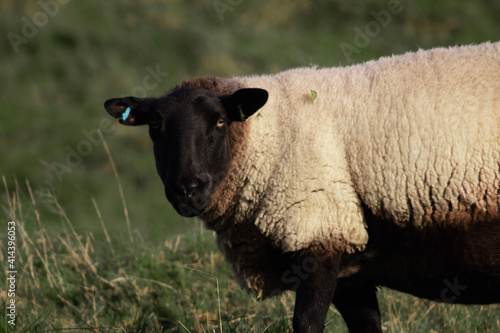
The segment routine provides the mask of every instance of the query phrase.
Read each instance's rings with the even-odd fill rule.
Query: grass
[[[391,21],[348,59],[339,47],[343,43],[355,45],[356,29],[364,29],[374,18],[373,14],[388,9],[389,1],[354,2],[346,0],[302,0],[286,3],[275,1],[220,1],[230,6],[221,16],[212,0],[84,1],[59,1],[58,11],[16,50],[7,36],[11,32],[23,37],[23,25],[45,11],[38,0],[0,0],[0,56],[3,65],[0,74],[0,95],[2,102],[0,117],[0,174],[4,175],[1,205],[4,210],[1,226],[8,220],[17,221],[18,304],[18,331],[73,331],[104,332],[196,331],[253,332],[282,332],[290,328],[294,295],[288,294],[277,300],[257,302],[240,291],[214,243],[213,234],[203,230],[200,222],[179,217],[165,201],[161,184],[155,170],[150,141],[146,129],[101,125],[108,117],[103,108],[105,99],[145,92],[151,96],[158,96],[180,81],[195,76],[230,76],[277,72],[289,68],[314,64],[325,67],[351,64],[382,56],[424,48],[496,40],[500,37],[499,5],[485,0],[475,1],[399,1],[403,11],[391,16]],[[384,327],[391,332],[425,331],[481,332],[498,330],[499,307],[466,307],[435,304],[382,288],[380,295]],[[333,306],[328,319],[328,332],[346,331]],[[6,229],[0,229],[0,262],[6,262]],[[92,141],[87,135],[103,129],[105,140]],[[148,81],[148,90],[143,82],[156,69],[165,74]],[[0,291],[3,313],[6,303],[6,287],[2,282]],[[0,332],[11,330],[2,319]],[[89,150],[74,155],[86,145]],[[3,269],[0,274],[1,282],[6,278]]]
[[[11,219],[17,221],[17,324],[18,332],[24,332],[53,330],[130,332],[219,330],[244,332],[253,330],[282,331],[283,325],[289,325],[292,301],[290,294],[276,301],[259,303],[245,295],[230,277],[231,273],[215,245],[213,232],[206,232],[199,221],[186,235],[179,235],[160,244],[151,244],[145,241],[139,231],[135,231],[131,239],[110,237],[98,238],[91,232],[80,234],[76,233],[70,220],[56,198],[49,192],[39,193],[59,215],[65,226],[65,230],[54,235],[48,233],[40,219],[37,200],[33,197],[29,206],[20,199],[21,185],[17,184],[17,192],[8,193],[8,208]],[[25,224],[34,223],[40,226],[34,233],[27,235]],[[0,260],[5,263],[6,245],[2,241]],[[7,295],[2,292],[2,308],[6,309]],[[5,281],[5,271],[1,271],[0,278]],[[33,192],[27,183],[23,188]],[[107,233],[103,222],[103,234]],[[282,313],[284,317],[275,316]]]
[[[49,190],[33,191],[29,183],[16,183],[14,192],[10,193],[4,176],[6,208],[10,220],[16,221],[16,287],[17,332],[43,332],[60,331],[85,332],[286,332],[291,330],[294,296],[290,292],[276,299],[259,302],[240,290],[221,254],[216,247],[213,233],[205,230],[201,222],[195,220],[187,233],[167,238],[164,242],[154,243],[146,240],[139,230],[134,230],[131,237],[108,236],[96,202],[94,223],[102,225],[102,231],[98,236],[92,232],[76,233],[68,214]],[[493,332],[500,330],[500,306],[468,306],[439,304],[383,288],[379,294],[384,329],[388,332]],[[44,217],[40,212],[40,199],[60,218],[62,229],[57,233],[49,233],[44,227]],[[345,332],[346,328],[338,313],[332,306],[328,316],[326,332]],[[0,244],[0,262],[6,262],[7,245],[3,240]],[[4,310],[9,299],[2,286],[0,301]],[[3,312],[1,324],[6,332],[12,331],[6,322],[7,318]],[[25,227],[29,224],[36,225],[34,232],[28,234]],[[6,281],[6,272],[1,270],[0,281]]]

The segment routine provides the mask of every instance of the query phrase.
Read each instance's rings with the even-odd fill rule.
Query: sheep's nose
[[[210,178],[207,173],[203,173],[195,176],[195,177],[184,182],[182,186],[183,192],[186,199],[194,200],[200,195],[204,194],[210,182]]]

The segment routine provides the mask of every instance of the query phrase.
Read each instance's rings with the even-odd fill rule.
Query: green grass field
[[[110,121],[102,105],[107,98],[132,95],[158,96],[181,80],[198,76],[232,76],[276,72],[296,66],[344,66],[383,56],[437,46],[475,43],[500,39],[500,4],[488,1],[385,1],[355,2],[346,0],[326,1],[269,1],[201,0],[188,2],[179,0],[105,1],[32,0],[28,1],[0,0],[0,57],[2,64],[0,75],[0,156],[1,196],[0,263],[8,267],[8,221],[16,221],[16,328],[18,332],[189,332],[283,332],[290,329],[294,296],[289,293],[278,299],[258,303],[239,289],[215,244],[213,233],[204,230],[200,221],[178,217],[164,198],[162,184],[155,170],[151,144],[145,128],[123,128]],[[389,332],[500,332],[500,307],[442,305],[382,288],[379,295],[384,327]],[[0,271],[0,330],[13,331],[7,320],[9,298],[6,268]],[[327,332],[345,332],[346,328],[333,306],[327,321]],[[98,129],[102,131],[105,142],[98,135]]]

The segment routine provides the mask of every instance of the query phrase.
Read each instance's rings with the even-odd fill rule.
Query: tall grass
[[[99,236],[91,232],[79,233],[73,228],[71,220],[55,195],[48,190],[33,190],[27,180],[24,185],[15,181],[15,191],[9,192],[6,180],[3,176],[4,192],[4,208],[8,220],[16,221],[17,242],[16,246],[17,280],[17,332],[45,332],[49,331],[80,332],[286,332],[291,330],[294,297],[290,292],[274,300],[258,302],[242,292],[232,277],[232,273],[215,245],[213,233],[205,230],[201,222],[195,221],[188,233],[168,238],[162,243],[153,244],[144,239],[139,230],[134,230],[132,237],[108,235],[97,202],[93,202],[95,209],[95,223],[100,223],[103,229]],[[467,306],[438,304],[382,288],[379,294],[384,329],[389,332],[500,332],[500,306]],[[40,201],[58,215],[61,222],[61,232],[49,233],[44,227],[44,218],[39,211]],[[328,317],[326,332],[346,332],[346,328],[333,305]],[[2,309],[1,332],[13,332]],[[5,310],[8,299],[4,283],[2,283],[0,306]],[[0,262],[6,262],[6,243],[3,238],[0,242]],[[26,233],[26,224],[36,224],[35,232]],[[1,270],[0,281],[6,281],[6,270]]]
[[[106,226],[102,219],[103,234],[97,236],[90,232],[78,234],[56,196],[49,191],[38,191],[34,194],[28,181],[22,185],[16,182],[15,191],[10,193],[4,176],[5,194],[5,209],[9,220],[16,221],[17,242],[16,246],[17,282],[17,332],[26,332],[52,330],[79,331],[153,332],[180,331],[232,332],[259,331],[277,332],[286,331],[292,311],[292,296],[287,295],[275,301],[264,303],[256,302],[243,293],[232,279],[228,278],[231,274],[220,253],[216,248],[213,233],[204,230],[201,222],[196,222],[191,231],[187,234],[168,239],[162,244],[149,244],[136,229],[131,239],[106,236]],[[58,233],[49,234],[43,226],[43,218],[38,212],[39,198],[58,215],[65,228]],[[3,239],[0,243],[0,261],[5,262],[6,245]],[[2,286],[1,300],[2,308],[6,310],[7,294]],[[34,233],[27,234],[25,226],[31,223],[38,224]],[[101,219],[95,200],[96,220]],[[1,281],[6,281],[5,269],[0,275]],[[2,324],[8,328],[5,316]],[[23,201],[23,193],[28,195]]]

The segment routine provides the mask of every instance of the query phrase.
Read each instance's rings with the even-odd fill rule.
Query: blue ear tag
[[[122,120],[125,121],[126,121],[126,120],[128,117],[131,111],[131,107],[129,106],[122,115]]]

